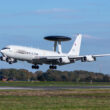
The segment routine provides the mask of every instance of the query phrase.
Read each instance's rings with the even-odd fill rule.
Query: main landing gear
[[[57,69],[57,66],[52,66],[54,65],[48,67],[51,69]]]
[[[39,69],[39,66],[37,65],[32,65],[32,69]]]
[[[32,65],[32,69],[39,69],[39,66],[37,65]],[[51,69],[57,69],[57,66],[52,65],[48,67]]]

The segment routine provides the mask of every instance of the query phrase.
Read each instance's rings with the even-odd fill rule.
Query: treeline
[[[46,72],[38,71],[34,72],[36,73],[29,72],[28,70],[22,69],[0,69],[0,80],[2,80],[4,78],[8,80],[23,81],[66,81],[81,82],[88,82],[92,81],[97,82],[109,82],[110,80],[110,76],[108,75],[103,74],[101,73],[97,73],[85,71],[65,71],[51,70],[47,70]]]

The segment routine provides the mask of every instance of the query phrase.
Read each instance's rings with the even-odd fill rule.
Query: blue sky
[[[10,44],[29,46],[37,48],[47,49],[52,50],[53,43],[43,40],[43,37],[49,35],[63,35],[68,36],[74,38],[69,42],[63,43],[62,47],[64,52],[68,52],[71,47],[77,33],[81,33],[83,34],[83,38],[81,50],[81,55],[87,54],[91,54],[110,53],[110,1],[108,0],[57,0],[51,1],[53,0],[21,0],[17,1],[13,0],[6,1],[8,0],[1,0],[0,3],[0,48]],[[89,63],[82,63],[78,62],[74,64],[66,65],[67,66],[58,67],[59,70],[67,70],[71,71],[76,70],[85,70],[98,72],[101,71],[101,72],[110,74],[110,57],[105,57],[103,58],[99,58],[98,57],[97,62]],[[4,62],[0,62],[0,68],[23,68],[32,71],[31,66],[31,64],[23,63],[24,62],[19,62],[16,64],[11,65],[7,64]],[[48,69],[48,66],[44,65],[39,69],[44,71]]]

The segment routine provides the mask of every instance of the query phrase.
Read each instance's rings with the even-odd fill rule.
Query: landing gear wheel
[[[9,64],[13,64],[13,62],[9,61]]]
[[[32,65],[32,69],[35,69],[35,65]]]
[[[54,69],[57,69],[57,66],[54,66]]]
[[[57,69],[57,66],[49,66],[50,69]]]
[[[39,69],[39,66],[37,64],[36,69]]]
[[[0,58],[1,62],[3,59],[2,55]]]
[[[32,65],[32,69],[39,69],[39,66],[37,65]]]
[[[50,69],[52,69],[52,66],[49,66]]]

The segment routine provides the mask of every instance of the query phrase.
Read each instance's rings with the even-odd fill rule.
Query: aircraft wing
[[[69,56],[68,58],[71,60],[76,60],[74,61],[80,60],[85,56]]]
[[[43,61],[52,61],[59,60],[59,59],[67,56],[39,56],[41,57],[36,57],[32,60],[34,61],[38,61],[39,59]],[[110,54],[101,54],[97,55],[90,55],[76,56],[68,56],[69,59],[81,60],[81,59],[86,57],[88,59],[99,57],[110,56]]]
[[[65,63],[64,64],[68,63],[68,62],[70,58],[71,63],[72,62],[80,60],[83,62],[89,62],[96,61],[96,57],[99,57],[110,56],[110,54],[101,54],[97,55],[91,55],[77,56],[61,56],[63,55],[59,56],[43,56],[35,57],[33,60],[33,62],[45,63],[43,62],[48,63],[52,64],[50,63],[60,64],[60,59],[62,58],[63,59],[64,57]]]
[[[110,54],[101,54],[97,55],[91,55],[94,57],[99,57],[110,56]]]
[[[89,62],[96,61],[96,57],[99,57],[110,56],[110,54],[101,54],[97,55],[90,55],[78,56],[69,56],[69,59],[73,59],[77,61],[77,60],[81,60],[83,62],[87,62],[85,61]]]

